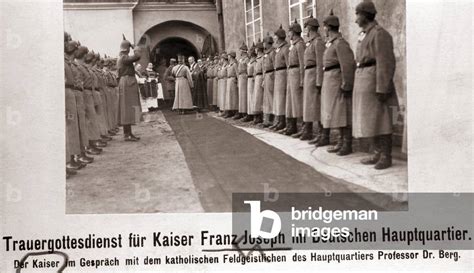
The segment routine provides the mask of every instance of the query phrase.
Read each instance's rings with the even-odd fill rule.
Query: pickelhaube
[[[283,30],[281,23],[279,28],[275,33],[275,35],[279,38],[286,38],[286,34],[284,28]]]
[[[301,25],[298,23],[296,19],[295,20],[290,26],[289,30],[294,32],[297,33],[301,33],[302,31]]]
[[[129,50],[131,48],[133,48],[133,46],[130,41],[128,41],[125,37],[123,33],[122,36],[123,34],[123,39],[120,45],[120,52],[123,52]]]
[[[305,28],[309,26],[315,27],[319,27],[319,23],[317,19],[313,17],[312,13],[309,18],[305,21],[304,26]]]
[[[239,49],[242,51],[243,51],[247,52],[248,50],[248,48],[246,44],[244,43],[246,42],[242,42],[242,44]]]
[[[364,12],[375,15],[377,12],[375,6],[373,2],[369,0],[364,0],[363,2],[359,3],[356,7],[356,13]]]
[[[250,49],[250,52],[251,56],[256,56],[256,52],[255,51],[256,47],[255,43],[253,43]]]
[[[77,50],[79,46],[78,42],[74,41],[70,40],[72,41],[68,41],[65,46],[65,52],[70,54],[71,53],[72,53]]]
[[[92,51],[88,51],[86,55],[85,56],[85,60],[86,62],[90,62],[94,60],[95,56],[95,54],[93,50]]]
[[[272,36],[268,35],[270,34],[268,32],[266,37],[264,37],[263,43],[268,44],[273,44],[274,42]]]
[[[64,41],[65,43],[71,40],[72,40],[71,36],[68,32],[64,31]]]
[[[338,17],[334,15],[332,8],[329,15],[324,19],[323,23],[328,26],[339,27],[340,25]]]
[[[255,46],[256,49],[264,49],[263,42],[259,39],[256,45]]]
[[[79,46],[75,54],[76,58],[80,59],[81,58],[89,52],[88,48],[85,46],[81,46],[83,45]]]

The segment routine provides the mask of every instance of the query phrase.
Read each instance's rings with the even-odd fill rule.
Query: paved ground
[[[103,155],[97,156],[96,161],[67,182],[67,213],[126,213],[181,212],[231,212],[231,200],[233,192],[263,192],[267,188],[283,192],[367,192],[369,188],[360,183],[354,183],[354,175],[360,180],[364,180],[367,175],[358,171],[347,171],[347,166],[324,162],[327,158],[319,162],[320,166],[314,165],[314,160],[320,157],[306,143],[260,129],[238,127],[235,123],[215,117],[214,113],[180,115],[164,109],[163,114],[159,112],[145,115],[145,121],[134,129],[143,138],[137,143],[122,142],[120,135],[112,142]],[[365,199],[357,198],[356,203],[369,205]]]

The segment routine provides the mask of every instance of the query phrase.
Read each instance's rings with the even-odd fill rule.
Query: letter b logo
[[[251,237],[255,238],[260,237],[267,239],[273,238],[277,236],[281,230],[281,219],[277,213],[271,210],[260,211],[260,201],[244,201],[244,203],[250,205],[251,219]]]

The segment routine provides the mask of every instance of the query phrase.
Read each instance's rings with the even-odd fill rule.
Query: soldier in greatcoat
[[[375,164],[375,169],[384,169],[392,166],[392,126],[391,111],[390,107],[397,105],[396,100],[396,95],[393,80],[396,63],[394,53],[392,36],[383,28],[379,25],[375,19],[377,11],[373,2],[367,2],[365,1],[356,6],[356,23],[361,27],[362,31],[359,36],[356,54],[357,69],[355,73],[353,96],[353,136],[357,138],[372,138],[374,146],[374,155],[361,161],[364,164]]]
[[[246,100],[247,106],[247,116],[240,121],[245,122],[249,122],[254,120],[254,109],[253,111],[254,103],[254,77],[255,75],[254,70],[256,62],[256,57],[255,44],[254,44],[250,47],[249,52],[249,58],[250,58],[247,64],[247,102]]]
[[[176,59],[171,57],[170,62],[170,63],[164,74],[164,90],[167,94],[168,95],[164,97],[168,97],[170,101],[170,103],[172,106],[174,102],[175,90],[175,79],[172,74],[172,70],[173,68],[176,64]]]
[[[238,110],[238,104],[239,104],[237,79],[238,73],[238,64],[236,60],[236,51],[232,51],[228,54],[228,58],[229,62],[226,70],[227,74],[226,87],[226,91],[225,108],[227,111],[227,115],[223,116],[226,118],[230,118],[237,114]]]
[[[219,79],[218,74],[220,66],[220,60],[218,55],[217,54],[214,58],[214,63],[212,71],[213,82],[212,87],[213,88],[212,105],[215,112],[219,112],[218,105],[218,85]]]
[[[267,35],[264,39],[263,43],[265,51],[264,50],[263,65],[263,83],[264,87],[263,104],[263,108],[264,120],[263,127],[268,127],[272,126],[274,118],[273,111],[274,82],[274,69],[275,69],[274,65],[275,53],[273,45],[274,42],[271,36]]]
[[[225,108],[226,83],[227,79],[227,55],[224,51],[221,55],[220,61],[220,65],[218,69],[218,105],[220,112],[220,116],[224,116],[228,114]]]
[[[275,80],[274,84],[273,105],[273,113],[275,116],[275,121],[274,125],[268,128],[277,131],[282,130],[286,127],[285,112],[286,103],[287,81],[287,66],[288,62],[289,46],[286,40],[286,34],[284,30],[280,24],[280,27],[275,33],[277,40],[275,44],[275,49],[274,66],[275,70],[274,75]]]
[[[185,114],[189,110],[193,109],[192,94],[191,90],[194,88],[194,85],[191,73],[189,69],[185,64],[185,55],[178,55],[178,64],[173,68],[172,73],[176,80],[175,94],[175,98],[173,108],[174,110],[178,110],[178,114]]]
[[[348,42],[344,39],[339,31],[339,19],[331,11],[330,15],[324,19],[324,31],[327,37],[326,48],[323,59],[324,69],[324,76],[321,100],[321,119],[324,129],[323,138],[329,138],[329,129],[338,129],[339,133],[337,144],[326,151],[342,156],[352,153],[352,130],[351,126],[352,120],[352,93],[355,69],[355,62],[353,52]]]
[[[263,74],[263,63],[264,49],[263,42],[259,41],[256,45],[256,51],[255,49],[257,55],[255,64],[254,69],[254,84],[253,105],[252,107],[254,118],[253,124],[258,124],[263,123],[263,79],[264,81]]]
[[[303,129],[299,138],[302,140],[311,140],[313,137],[313,122],[320,123],[321,101],[321,90],[323,79],[323,66],[322,61],[325,48],[323,40],[318,32],[319,28],[319,21],[311,15],[305,23],[305,27],[307,31],[308,40],[306,43],[306,48],[304,54],[304,60],[305,68],[303,92]]]
[[[300,24],[296,20],[291,25],[289,31],[289,35],[291,43],[289,50],[288,64],[287,93],[286,114],[287,118],[287,129],[281,132],[287,135],[300,136],[297,127],[297,119],[302,118],[303,110],[303,95],[304,73],[304,59],[305,43],[301,36],[302,29]]]
[[[240,51],[240,58],[238,61],[238,91],[239,99],[238,110],[238,114],[235,115],[234,119],[240,119],[245,117],[248,113],[247,106],[247,88],[248,82],[247,69],[247,65],[249,61],[248,52],[248,46],[243,42],[239,49]]]
[[[130,42],[123,37],[123,40],[120,45],[120,54],[117,62],[119,81],[119,94],[120,98],[119,103],[119,123],[123,126],[124,138],[125,141],[138,141],[140,138],[133,135],[131,126],[139,122],[141,110],[141,106],[139,97],[139,93],[137,81],[135,77],[135,73],[134,62],[140,61],[141,54],[139,48],[134,49],[134,54],[130,56],[130,49],[134,47]]]

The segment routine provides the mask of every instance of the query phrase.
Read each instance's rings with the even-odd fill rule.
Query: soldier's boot
[[[275,116],[273,124],[269,127],[270,130],[274,130],[277,126],[278,127],[281,122],[281,118],[280,117],[282,116]]]
[[[319,141],[315,144],[316,148],[326,146],[330,144],[330,129],[328,128],[323,128],[321,134]]]
[[[85,151],[87,154],[94,155],[99,155],[102,151],[101,149],[97,148],[94,147],[90,145],[91,146],[87,146],[85,147]]]
[[[366,158],[361,159],[360,162],[365,165],[375,165],[380,159],[381,155],[380,138],[379,136],[375,136],[373,139],[373,144],[374,154]]]
[[[272,124],[273,119],[271,114],[264,114],[264,120],[263,127],[266,128],[270,127]]]
[[[344,156],[348,155],[352,153],[352,128],[349,126],[342,128],[341,132],[343,135],[343,144],[341,148],[337,153],[338,156]]]
[[[288,136],[292,136],[293,134],[297,133],[297,118],[289,118],[288,121],[287,125],[287,129],[284,134]]]
[[[79,169],[81,169],[87,166],[88,163],[84,161],[79,160],[79,155],[71,155],[71,159],[70,162],[75,165],[79,166]]]
[[[247,114],[249,115],[245,115],[247,116],[240,121],[244,122],[249,122],[253,120],[254,118],[254,116],[250,114]]]
[[[303,121],[301,129],[299,131],[297,130],[293,135],[292,133],[291,137],[295,138],[299,138],[303,135],[303,131],[304,132],[307,125],[307,124],[308,123],[304,122]],[[297,126],[296,124],[296,129],[298,129]]]
[[[380,140],[381,154],[380,158],[374,167],[375,169],[380,170],[388,168],[393,165],[392,164],[392,138],[391,134],[387,135],[384,135],[379,138]]]
[[[300,140],[304,141],[311,140],[313,137],[313,122],[305,122],[306,126],[304,128],[303,133],[300,137]]]
[[[66,167],[67,169],[78,170],[83,168],[84,166],[80,163],[75,161],[74,159],[74,155],[71,155],[69,162],[67,162]]]
[[[90,157],[86,155],[86,151],[84,151],[79,155],[77,160],[78,160],[84,163],[88,164],[93,163],[94,159],[93,157]]]
[[[309,144],[313,145],[317,143],[321,137],[322,133],[323,127],[320,121],[319,123],[318,121],[317,132],[315,136],[312,140],[309,141]]]
[[[343,137],[344,131],[343,133],[343,128],[338,128],[338,133],[337,144],[334,146],[328,148],[327,151],[327,152],[332,153],[338,153],[341,149],[343,145]]]
[[[228,116],[225,118],[231,118],[235,116],[236,112],[237,111],[231,110],[229,111],[228,112]]]
[[[290,125],[290,118],[286,118],[285,116],[285,127],[281,128],[283,129],[277,130],[277,133],[284,134],[285,134],[288,129]]]
[[[263,122],[263,114],[261,113],[254,115],[254,119],[253,124],[255,125],[259,124]]]
[[[279,131],[285,128],[286,126],[286,121],[285,116],[281,115],[280,117],[279,115],[279,120],[276,127],[275,126],[274,131]]]
[[[109,136],[105,135],[101,135],[101,140],[105,141],[105,142],[113,140],[113,138]]]
[[[243,117],[243,113],[238,112],[236,115],[234,115],[232,119],[237,120],[242,118]]]

